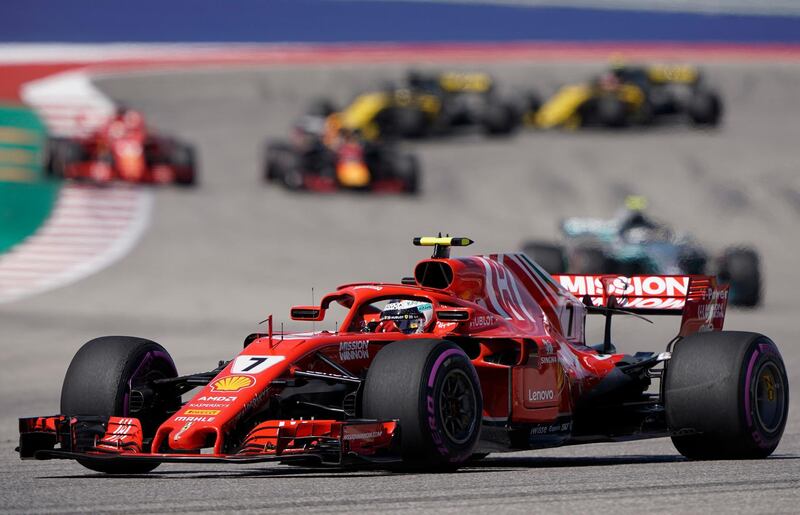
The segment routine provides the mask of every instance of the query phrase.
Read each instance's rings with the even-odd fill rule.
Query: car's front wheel
[[[363,415],[368,418],[381,419],[398,419],[400,424],[402,457],[405,463],[415,466],[429,467],[456,466],[472,457],[479,437],[482,417],[482,397],[479,381],[473,365],[462,349],[450,342],[442,340],[422,339],[395,342],[384,347],[376,356],[367,373],[363,401]]]
[[[66,415],[112,416],[137,418],[141,423],[145,439],[152,437],[158,427],[167,417],[169,410],[178,408],[180,398],[158,398],[146,387],[151,380],[176,377],[177,373],[173,360],[162,346],[152,341],[140,338],[124,336],[108,336],[91,340],[82,346],[73,359],[67,371],[62,388],[61,401],[61,412]],[[111,463],[77,460],[86,467],[99,472],[132,474],[149,472],[158,465],[151,463]]]
[[[402,153],[397,155],[393,165],[394,174],[402,180],[403,184],[403,191],[411,195],[415,195],[419,193],[420,169],[419,161],[415,155]]]
[[[496,101],[488,101],[481,120],[484,129],[487,134],[496,136],[501,135],[507,135],[513,132],[518,126],[520,121],[520,117],[512,104]]]
[[[699,126],[718,126],[722,113],[722,102],[720,98],[716,93],[710,91],[700,90],[694,93],[689,102],[688,111],[689,117],[692,123]]]
[[[48,176],[55,178],[63,178],[68,176],[68,169],[70,165],[78,163],[85,158],[85,153],[81,144],[78,142],[63,138],[50,138],[48,142],[48,157],[45,168],[45,171]]]

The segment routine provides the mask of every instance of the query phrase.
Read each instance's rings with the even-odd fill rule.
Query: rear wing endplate
[[[715,277],[702,275],[637,275],[631,276],[609,275],[553,275],[553,277],[564,289],[585,303],[597,307],[610,307],[641,315],[682,315],[680,335],[684,336],[700,331],[717,331],[722,330],[728,297],[728,287],[718,285]]]

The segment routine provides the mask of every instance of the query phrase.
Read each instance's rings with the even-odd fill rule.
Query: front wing
[[[20,443],[18,451],[22,459],[72,459],[113,464],[134,463],[248,463],[316,459],[322,464],[338,466],[361,463],[391,463],[400,461],[399,445],[400,433],[399,424],[394,420],[353,420],[347,421],[325,420],[274,420],[261,423],[248,434],[239,448],[228,454],[204,454],[198,450],[192,453],[146,452],[140,423],[136,418],[57,415],[20,419]]]

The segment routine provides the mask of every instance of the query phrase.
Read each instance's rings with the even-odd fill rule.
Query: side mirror
[[[322,306],[293,306],[290,311],[290,316],[292,320],[303,321],[322,321],[324,318],[325,310],[320,307]]]
[[[468,322],[473,317],[472,309],[468,308],[440,308],[436,310],[436,317],[439,321],[448,322]]]

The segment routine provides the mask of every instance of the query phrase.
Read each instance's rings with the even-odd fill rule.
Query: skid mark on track
[[[31,236],[0,257],[0,303],[16,300],[75,282],[108,266],[128,253],[141,236],[148,225],[153,202],[153,192],[144,189],[121,186],[102,188],[80,185],[69,185],[62,188],[51,217]]]

